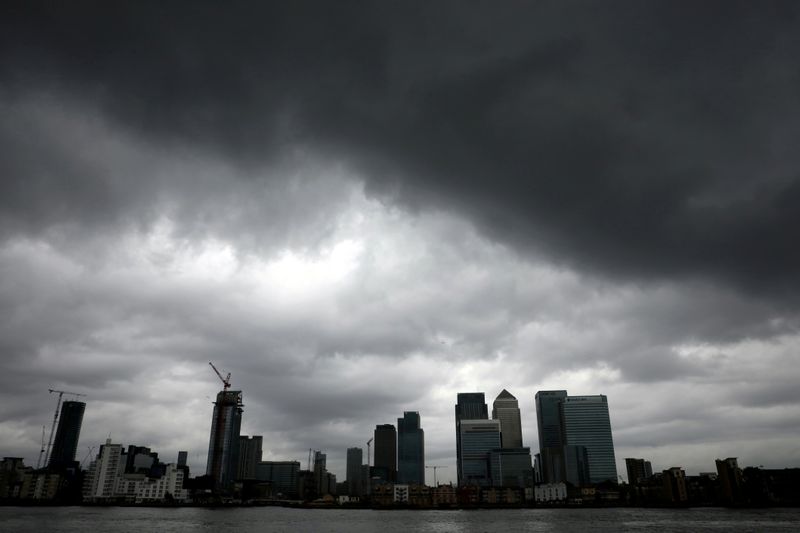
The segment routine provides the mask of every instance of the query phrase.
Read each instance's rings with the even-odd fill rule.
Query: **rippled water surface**
[[[124,508],[64,507],[48,508],[0,507],[0,531],[19,532],[98,532],[127,533],[157,531],[161,533],[204,532],[260,532],[283,531],[318,532],[378,532],[385,533],[410,531],[429,532],[550,532],[678,532],[800,532],[800,509],[735,510],[716,508],[703,508],[679,510],[663,509],[529,509],[507,510],[408,511],[336,510],[292,509],[276,507],[214,509],[198,508],[161,509],[155,508]]]

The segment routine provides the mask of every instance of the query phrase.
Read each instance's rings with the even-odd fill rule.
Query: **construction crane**
[[[87,447],[89,451],[87,453],[83,460],[82,460],[80,464],[80,468],[83,469],[84,465],[91,455],[95,448],[95,446],[90,446],[92,447]]]
[[[429,469],[433,469],[434,473],[434,487],[438,487],[437,473],[437,469],[442,468],[447,468],[447,466],[437,465],[430,465],[432,466],[427,466],[424,468]]]
[[[58,393],[57,404],[50,433],[46,450],[43,466],[47,466],[50,454],[53,439],[59,415],[59,413],[63,395],[65,394],[77,397],[84,396],[86,395],[72,392],[49,389],[49,393]]]
[[[215,425],[215,434],[212,447],[213,451],[211,466],[211,475],[214,480],[215,488],[216,489],[221,480],[222,469],[223,451],[225,410],[222,405],[218,405],[215,409],[216,420]],[[227,394],[228,389],[230,386],[230,380],[231,376],[230,371],[225,378],[220,371],[211,362],[209,364],[222,382],[223,384],[223,405]],[[221,398],[218,394],[217,399]]]
[[[231,376],[230,371],[224,379],[222,375],[218,369],[214,366],[212,362],[209,362],[209,364],[218,376],[223,383],[223,389],[226,393],[230,385],[230,380]]]
[[[45,433],[46,427],[44,424],[42,427],[41,443],[40,452],[38,459],[36,468],[37,470],[41,467],[41,463],[45,452],[45,445],[46,447],[45,438]]]

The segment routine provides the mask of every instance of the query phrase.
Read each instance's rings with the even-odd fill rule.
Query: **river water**
[[[87,533],[138,533],[156,531],[160,533],[279,532],[372,532],[389,533],[409,531],[439,533],[482,532],[716,532],[800,532],[800,509],[779,509],[737,510],[718,508],[669,509],[618,508],[598,509],[534,509],[419,511],[398,510],[394,511],[321,509],[295,509],[275,507],[211,509],[205,508],[57,507],[0,507],[0,532]]]

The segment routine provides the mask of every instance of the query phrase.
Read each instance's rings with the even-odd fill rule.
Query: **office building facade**
[[[348,486],[348,492],[350,496],[360,496],[364,495],[364,490],[362,484],[362,475],[363,453],[363,448],[353,447],[347,449],[346,475],[346,479]]]
[[[502,391],[493,402],[492,419],[501,421],[501,439],[503,448],[520,448],[523,446],[522,441],[521,418],[518,400],[510,393],[505,389]]]
[[[297,461],[261,461],[257,463],[255,471],[255,478],[260,481],[270,482],[272,486],[272,496],[279,499],[296,499],[298,496],[298,481],[300,469],[300,463]]]
[[[492,450],[489,457],[491,482],[492,486],[499,487],[524,488],[533,486],[533,468],[530,448],[526,447],[512,448],[502,447],[504,448]]]
[[[563,432],[565,444],[585,447],[588,460],[590,483],[598,483],[606,481],[617,482],[617,471],[607,398],[604,394],[590,396],[569,396],[562,401],[562,412]]]
[[[392,482],[396,481],[397,466],[397,432],[395,426],[390,424],[376,425],[374,433],[374,476],[378,477],[383,481],[388,482]]]
[[[501,448],[500,431],[500,422],[496,420],[469,420],[463,419],[459,425],[460,433],[458,454],[460,479],[459,484],[463,486],[469,485],[488,486],[492,485],[490,458],[490,452]]]
[[[255,470],[256,466],[262,459],[263,436],[239,436],[239,456],[236,480],[255,479]]]
[[[241,422],[243,407],[241,391],[220,391],[217,396],[212,418],[206,474],[214,480],[215,490],[227,490],[236,476],[238,466]]]
[[[473,392],[471,393],[458,393],[455,408],[456,447],[457,453],[457,479],[459,485],[463,485],[465,480],[462,468],[462,459],[461,452],[462,448],[461,441],[461,429],[460,425],[462,420],[484,420],[488,419],[488,409],[485,400],[485,395],[481,392]]]
[[[420,417],[418,412],[404,412],[403,418],[398,418],[398,469],[397,482],[402,483],[425,485],[424,437],[424,431],[420,425]]]
[[[576,486],[607,481],[617,482],[617,472],[607,399],[605,395],[583,396],[569,396],[565,390],[539,391],[535,398],[540,445],[539,462],[541,466],[541,477],[543,482],[550,483],[569,482]]]

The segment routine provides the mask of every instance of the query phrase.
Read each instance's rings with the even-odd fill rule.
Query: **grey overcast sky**
[[[87,404],[78,459],[110,435],[114,442],[151,446],[167,461],[186,448],[194,473],[204,473],[213,398],[221,385],[207,361],[232,374],[233,387],[244,391],[243,433],[264,435],[264,460],[306,459],[309,447],[327,452],[329,468],[343,480],[346,447],[365,446],[376,424],[395,423],[404,410],[419,410],[425,431],[427,464],[448,465],[438,479],[455,478],[454,402],[458,391],[485,391],[488,403],[505,387],[521,401],[524,444],[538,449],[533,397],[540,388],[608,396],[619,471],[626,456],[650,458],[656,470],[683,465],[689,473],[713,470],[715,457],[737,456],[744,465],[800,466],[800,8],[797,2],[552,1],[464,2],[51,2],[28,0],[0,5],[0,454],[36,463],[42,427],[52,420],[56,389],[85,393]]]

